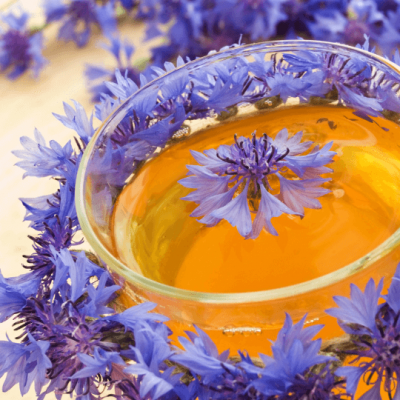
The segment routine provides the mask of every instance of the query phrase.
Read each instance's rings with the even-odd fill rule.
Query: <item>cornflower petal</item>
[[[95,129],[93,127],[93,115],[91,115],[89,119],[83,107],[79,102],[73,101],[75,108],[71,107],[68,103],[63,103],[64,108],[65,116],[54,113],[53,114],[64,126],[75,131],[83,141],[87,144],[95,133]]]
[[[1,341],[0,346],[2,357],[0,361],[0,377],[7,373],[3,386],[3,391],[7,391],[15,385],[19,383],[21,395],[25,395],[34,381],[37,395],[41,392],[42,387],[47,383],[46,370],[52,366],[51,362],[45,354],[51,343],[44,341],[36,341],[30,333],[28,333],[29,343],[15,343],[8,341]]]
[[[313,85],[300,79],[296,78],[290,74],[276,74],[272,77],[266,78],[266,82],[271,91],[267,92],[270,97],[278,95],[281,97],[282,101],[286,102],[289,97],[297,97],[303,93],[305,89],[307,89]]]
[[[215,218],[226,219],[233,227],[237,227],[240,234],[245,237],[251,233],[252,229],[252,222],[249,208],[247,200],[247,195],[249,184],[248,179],[242,192],[236,197],[224,206],[211,212],[210,215]]]
[[[156,307],[156,303],[146,302],[141,304],[131,307],[121,313],[111,316],[102,317],[106,320],[118,322],[125,326],[125,328],[129,329],[133,331],[137,323],[151,321],[158,321],[162,322],[168,320],[168,318],[162,315],[154,313],[148,313]]]
[[[125,71],[125,76],[122,75],[119,69],[116,69],[115,76],[116,82],[106,82],[105,84],[112,94],[118,98],[122,100],[126,99],[138,90],[139,88],[134,81],[130,79],[127,75],[128,71]]]
[[[109,314],[113,312],[112,308],[106,306],[110,301],[114,295],[116,291],[120,289],[120,286],[116,285],[107,286],[107,284],[110,279],[109,273],[103,273],[100,278],[98,285],[96,288],[92,285],[89,285],[87,289],[89,301],[85,306],[85,314],[90,317],[96,318],[100,316],[105,314]]]
[[[9,285],[5,285],[0,282],[0,322],[3,322],[15,313],[19,312],[26,304],[27,297],[18,291],[13,288]]]
[[[387,302],[394,311],[395,313],[399,313],[400,309],[400,263],[397,267],[396,273],[392,279],[391,284],[389,288],[387,296],[384,296]]]
[[[217,153],[215,149],[211,149],[209,150],[205,150],[203,154],[199,152],[191,150],[190,149],[191,154],[198,163],[203,165],[207,167],[210,171],[215,172],[219,172],[223,173],[225,171],[226,167],[226,163],[217,157]]]
[[[335,375],[346,378],[346,391],[351,394],[354,395],[356,391],[359,382],[362,376],[367,369],[367,367],[363,368],[362,367],[348,366],[344,366],[346,367],[342,367],[338,368],[335,372]]]
[[[140,395],[143,398],[151,392],[152,398],[156,398],[172,390],[173,386],[170,381],[170,373],[171,369],[161,372],[160,367],[166,359],[170,357],[172,352],[169,346],[161,336],[160,336],[148,326],[137,324],[134,329],[135,339],[135,347],[131,346],[130,356],[127,351],[123,353],[134,360],[136,364],[130,365],[124,369],[125,372],[141,376],[143,377],[140,386]]]
[[[220,177],[219,175],[213,174],[208,172],[208,176],[201,175],[201,173],[196,174],[193,176],[181,179],[181,180],[177,182],[188,188],[194,188],[198,190],[192,192],[186,196],[181,199],[183,200],[192,201],[198,204],[202,202],[205,202],[207,197],[217,195],[225,192],[228,187],[228,184],[230,180],[230,177]],[[205,170],[206,173],[209,170]]]
[[[274,139],[268,138],[270,143],[281,153],[289,149],[288,155],[294,156],[303,153],[309,149],[313,142],[311,141],[301,142],[303,134],[302,130],[296,133],[296,134],[289,138],[288,130],[285,128],[279,131]]]
[[[107,367],[110,371],[112,367],[112,363],[123,365],[125,364],[118,352],[108,352],[100,348],[96,347],[94,350],[93,357],[82,353],[78,353],[77,355],[80,360],[85,366],[84,368],[74,374],[70,379],[85,378],[89,378],[98,374],[105,375]]]
[[[330,192],[330,190],[319,187],[322,184],[330,180],[328,179],[319,178],[313,179],[308,179],[295,181],[286,179],[281,175],[277,173],[280,183],[280,193],[277,197],[292,210],[299,215],[304,215],[304,207],[314,209],[318,209],[322,207],[320,202],[315,197],[320,197]]]
[[[375,384],[374,386],[360,397],[359,400],[382,400],[381,393],[381,388],[379,384]],[[395,400],[395,398],[392,399]]]
[[[255,218],[253,222],[253,226],[251,234],[251,239],[256,239],[259,235],[262,229],[264,228],[271,234],[277,236],[278,234],[271,222],[271,218],[278,217],[284,213],[291,214],[297,214],[293,211],[273,195],[268,192],[262,184],[260,185],[261,191],[261,199],[258,211]]]
[[[334,300],[340,308],[332,308],[325,311],[332,316],[337,318],[347,324],[356,324],[368,328],[371,333],[378,334],[375,318],[379,309],[378,300],[380,296],[383,285],[383,280],[380,281],[376,287],[373,279],[370,279],[366,285],[364,293],[355,285],[351,283],[351,299],[341,296],[335,296]]]
[[[225,362],[225,361],[229,353],[228,351],[219,354],[216,346],[207,334],[199,328],[195,327],[197,334],[190,332],[185,332],[191,340],[189,340],[184,337],[179,337],[179,342],[185,350],[185,352],[180,352],[172,356],[171,360],[181,364],[188,368],[193,374],[200,375],[205,385],[207,385],[216,381],[218,376],[222,374],[227,370],[233,372],[237,368]]]
[[[213,212],[213,210],[219,209],[231,202],[234,195],[237,189],[238,185],[237,183],[235,186],[226,192],[222,192],[221,194],[217,194],[206,197],[200,204],[189,216],[195,217],[206,216]],[[218,218],[213,215],[214,218],[220,220],[223,218]]]

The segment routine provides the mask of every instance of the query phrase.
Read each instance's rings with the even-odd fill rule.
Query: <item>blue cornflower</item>
[[[36,394],[39,395],[43,387],[48,381],[46,375],[47,369],[51,367],[51,362],[46,353],[50,346],[49,341],[37,341],[32,335],[28,333],[27,338],[28,340],[24,343],[16,343],[9,341],[0,341],[0,350],[1,354],[0,365],[0,377],[7,373],[7,376],[3,385],[3,392],[7,391],[12,388],[15,384],[19,384],[20,390],[22,396],[26,394],[33,383],[35,384]]]
[[[146,302],[130,308],[126,310],[121,313],[110,316],[104,317],[107,321],[114,321],[119,323],[123,325],[127,329],[134,330],[138,322],[142,320],[151,321],[166,321],[169,319],[162,315],[154,313],[152,314],[147,313],[152,310],[156,307],[156,304],[150,302]]]
[[[32,276],[32,274],[27,274],[14,278],[4,278],[0,271],[0,322],[3,322],[12,315],[22,310],[25,306],[29,297],[36,295],[40,284],[41,278],[39,277]]]
[[[89,378],[98,374],[106,375],[106,370],[111,371],[113,363],[118,364],[124,365],[125,364],[118,352],[114,352],[106,351],[99,347],[95,347],[93,357],[86,354],[78,353],[77,355],[79,359],[85,367],[71,376],[71,379],[84,378]]]
[[[130,346],[130,351],[123,352],[124,355],[134,360],[135,364],[128,366],[123,372],[139,376],[140,391],[139,393],[142,398],[148,396],[155,399],[159,398],[167,393],[172,391],[179,380],[179,375],[174,378],[172,376],[173,367],[168,368],[164,362],[170,358],[173,353],[168,343],[148,326],[141,324],[134,327],[135,346]]]
[[[44,4],[46,15],[46,22],[48,23],[59,20],[63,23],[59,31],[58,38],[67,41],[74,41],[80,47],[86,45],[90,37],[92,26],[96,25],[100,27],[106,36],[111,36],[116,30],[116,24],[113,0],[102,6],[98,5],[94,0],[71,0],[67,5],[61,0],[47,0]]]
[[[240,234],[246,238],[257,238],[264,227],[272,235],[278,235],[271,223],[271,218],[279,216],[284,213],[304,216],[304,208],[320,208],[321,204],[316,198],[330,192],[319,186],[329,180],[318,176],[322,173],[332,172],[325,165],[331,163],[335,154],[330,149],[332,143],[328,143],[320,150],[318,146],[306,155],[300,155],[310,149],[312,142],[301,142],[302,131],[289,138],[287,129],[282,129],[273,140],[265,134],[259,139],[254,131],[251,139],[235,136],[235,145],[222,145],[217,149],[205,150],[204,154],[194,151],[190,152],[201,166],[188,166],[190,176],[179,181],[184,187],[198,189],[182,199],[192,201],[200,205],[190,215],[196,217],[204,216],[200,221],[208,226],[214,226],[223,219],[227,220],[232,226],[236,226]],[[269,179],[274,175],[279,178],[280,190],[278,195],[272,194],[276,187],[272,187]],[[253,208],[252,212],[257,214],[252,222],[248,199]],[[307,175],[314,176],[310,179],[304,179]],[[284,172],[286,167],[291,173]],[[297,176],[294,180],[292,173]]]
[[[286,315],[285,323],[278,335],[276,342],[272,344],[273,358],[262,354],[260,356],[264,364],[264,368],[256,367],[249,358],[243,357],[240,366],[255,378],[249,385],[248,390],[252,388],[269,398],[280,400],[299,400],[307,398],[330,399],[340,400],[343,396],[332,393],[332,389],[339,386],[342,382],[336,381],[329,367],[329,363],[333,361],[332,357],[318,354],[321,346],[321,339],[311,340],[321,329],[324,325],[317,325],[303,328],[306,316],[295,325],[289,315]],[[327,365],[319,371],[312,368],[318,365]]]
[[[44,138],[37,129],[34,130],[35,141],[25,136],[21,137],[20,141],[25,150],[16,150],[12,152],[15,156],[24,160],[15,164],[26,171],[23,177],[30,176],[43,177],[48,176],[61,177],[65,177],[66,167],[68,164],[73,169],[74,161],[72,160],[73,150],[70,141],[63,148],[54,140],[50,140],[50,147],[47,147]]]
[[[204,385],[210,385],[218,380],[218,376],[223,374],[228,369],[235,369],[230,365],[224,363],[227,361],[229,354],[229,350],[219,354],[216,346],[205,332],[197,327],[195,327],[197,335],[191,331],[186,332],[190,340],[184,337],[180,337],[179,342],[186,351],[177,354],[171,357],[171,360],[183,365],[189,369],[194,376],[201,376]]]
[[[351,299],[340,296],[333,297],[339,308],[327,309],[327,313],[337,318],[339,323],[344,331],[352,335],[354,349],[348,350],[347,354],[355,356],[351,363],[360,365],[340,367],[335,373],[339,376],[347,377],[347,391],[354,396],[361,377],[372,388],[364,395],[363,399],[373,400],[380,399],[380,390],[382,385],[391,398],[398,398],[400,391],[399,385],[394,388],[393,382],[397,382],[400,371],[400,347],[399,343],[400,331],[399,319],[400,315],[400,303],[399,299],[400,285],[400,267],[398,267],[386,296],[381,296],[383,281],[382,279],[376,287],[372,278],[367,284],[363,293],[356,285],[351,285]],[[387,301],[378,305],[380,296]]]
[[[88,64],[85,70],[85,74],[93,96],[92,100],[97,102],[106,95],[111,95],[112,91],[107,87],[106,82],[113,82],[119,84],[118,78],[115,69],[119,71],[124,71],[125,78],[128,78],[138,85],[140,81],[138,69],[132,65],[132,56],[135,50],[133,45],[126,40],[122,42],[121,37],[115,36],[109,38],[110,44],[103,44],[102,47],[113,55],[116,61],[116,68],[109,70],[101,66]]]
[[[375,43],[377,43],[383,52],[391,52],[394,47],[400,42],[400,37],[398,21],[399,10],[397,1],[389,1],[366,0],[362,1],[352,0],[349,3],[349,21],[342,35],[343,40],[350,44],[357,44],[356,40],[361,32],[370,36]]]
[[[11,79],[16,79],[30,68],[36,78],[46,62],[42,55],[43,41],[41,32],[33,34],[30,33],[27,27],[27,22],[29,17],[27,13],[23,12],[20,16],[10,13],[1,17],[4,22],[8,25],[9,29],[4,32],[0,32],[0,67],[1,71],[8,71],[8,77]]]
[[[225,23],[226,28],[249,36],[251,41],[263,39],[267,39],[276,34],[276,29],[278,24],[287,18],[284,12],[283,6],[287,0],[245,0],[241,1],[235,0],[224,0],[217,3],[213,12],[220,16],[220,20]]]
[[[175,355],[171,356],[171,360],[188,368],[194,378],[189,387],[189,391],[193,392],[190,398],[213,399],[225,399],[229,398],[242,399],[250,399],[254,398],[249,387],[250,382],[257,377],[258,374],[248,373],[231,362],[228,358],[229,354],[229,349],[219,354],[215,345],[207,334],[199,328],[195,327],[197,334],[191,331],[186,332],[190,340],[183,337],[179,337],[179,341],[185,351],[178,349]],[[242,359],[247,359],[243,354]]]
[[[314,13],[312,21],[307,21],[307,26],[313,38],[318,40],[329,41],[338,41],[342,38],[343,32],[345,29],[347,22],[346,16],[337,10],[331,10],[330,14]]]
[[[83,142],[83,145],[87,145],[94,134],[95,130],[93,127],[93,115],[91,115],[89,119],[83,107],[79,102],[73,101],[75,109],[67,103],[63,103],[64,108],[65,116],[53,113],[54,116],[66,127],[75,131]]]
[[[303,79],[309,77],[313,85],[308,90],[312,95],[321,97],[329,91],[336,91],[339,102],[347,106],[356,110],[355,114],[370,121],[368,115],[375,116],[379,116],[383,110],[384,107],[389,110],[395,111],[399,109],[399,102],[396,98],[396,93],[393,89],[395,81],[389,76],[382,75],[378,80],[372,73],[371,67],[366,60],[360,57],[352,58],[342,55],[326,53],[314,53],[307,51],[300,51],[296,54],[284,54],[283,58],[289,65],[286,70],[296,73],[303,73]],[[374,49],[369,49],[369,39],[365,34],[365,41],[363,45],[358,47],[364,50],[374,52]],[[299,93],[300,99],[303,95]]]
[[[295,77],[291,74],[280,74],[278,73],[270,77],[266,78],[266,82],[270,90],[268,94],[271,98],[273,96],[280,95],[281,98],[285,103],[289,97],[297,97],[301,95],[305,90],[309,89],[312,85],[311,83],[306,81],[303,79],[299,79]]]

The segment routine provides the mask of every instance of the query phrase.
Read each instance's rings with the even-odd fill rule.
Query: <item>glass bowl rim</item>
[[[75,201],[78,219],[85,238],[90,245],[112,271],[120,275],[129,282],[141,288],[166,297],[195,302],[214,304],[239,304],[269,301],[293,297],[311,292],[337,283],[368,267],[394,249],[400,242],[400,228],[386,240],[374,249],[359,259],[335,271],[304,282],[279,288],[252,292],[226,293],[203,292],[191,291],[170,286],[153,280],[137,273],[130,269],[107,250],[95,233],[88,219],[85,209],[85,178],[87,166],[95,144],[109,120],[115,115],[133,98],[153,84],[180,69],[212,57],[219,54],[233,50],[237,51],[255,46],[278,51],[279,47],[316,45],[320,46],[327,45],[331,47],[362,54],[374,60],[387,65],[400,74],[400,68],[388,59],[362,49],[343,44],[312,40],[277,40],[241,45],[234,48],[231,47],[193,60],[151,81],[129,97],[102,122],[87,146],[81,160],[76,180]]]

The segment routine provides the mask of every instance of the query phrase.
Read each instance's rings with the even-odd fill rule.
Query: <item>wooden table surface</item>
[[[43,53],[49,62],[36,81],[28,74],[15,81],[8,81],[4,75],[0,75],[0,118],[1,122],[0,145],[1,173],[0,178],[0,239],[1,271],[6,278],[26,272],[21,265],[23,261],[22,254],[32,254],[32,242],[26,237],[33,232],[23,220],[25,212],[24,208],[18,199],[22,197],[35,197],[55,191],[54,181],[47,178],[27,178],[22,180],[23,171],[14,165],[18,160],[10,151],[21,148],[19,138],[24,135],[32,137],[35,126],[41,132],[47,141],[53,138],[63,144],[72,138],[73,131],[67,129],[52,116],[52,112],[63,114],[63,101],[75,100],[81,103],[90,114],[93,108],[83,75],[85,63],[100,64],[114,67],[113,57],[99,47],[99,42],[104,40],[100,33],[94,34],[86,47],[79,49],[72,43],[61,43],[56,40],[57,26],[50,26],[44,33],[46,47]],[[136,47],[134,58],[148,57],[149,44],[142,45],[143,25],[127,21],[120,24],[121,35],[128,38]],[[17,400],[21,398],[19,387],[15,386],[11,391],[0,394],[1,400]],[[6,340],[6,331],[11,339],[13,338],[10,320],[0,325],[0,340]],[[32,389],[23,399],[33,400],[37,397]],[[32,9],[34,0],[26,0],[24,5]],[[0,7],[10,1],[0,0]],[[56,396],[50,395],[46,399],[53,400]],[[1,386],[4,381],[4,376],[0,381]]]

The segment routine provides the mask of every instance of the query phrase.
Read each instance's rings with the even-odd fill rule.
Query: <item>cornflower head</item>
[[[46,62],[42,55],[43,41],[42,32],[32,34],[29,30],[27,24],[29,17],[27,13],[23,12],[18,16],[11,12],[8,14],[4,14],[0,17],[9,28],[5,31],[0,31],[0,68],[2,72],[8,71],[8,78],[12,79],[16,79],[30,68],[36,78]]]
[[[344,353],[352,357],[350,363],[355,365],[341,367],[337,370],[336,374],[347,378],[347,390],[351,395],[355,394],[359,382],[362,378],[370,388],[363,397],[363,400],[374,400],[381,399],[381,386],[386,391],[389,399],[397,399],[400,395],[400,388],[397,383],[400,372],[400,303],[398,294],[400,289],[400,269],[399,265],[386,295],[381,297],[383,279],[376,286],[372,278],[367,284],[363,293],[356,285],[351,285],[351,292],[350,299],[341,296],[333,297],[339,308],[334,308],[327,310],[328,314],[337,318],[340,325],[345,332],[351,335],[353,346],[352,350],[348,350]],[[385,302],[378,302],[383,297]]]
[[[336,359],[332,357],[320,354],[321,339],[312,340],[315,335],[322,329],[323,325],[315,325],[304,329],[305,315],[297,324],[293,324],[291,317],[287,314],[284,325],[278,334],[277,340],[272,344],[273,357],[260,354],[264,367],[255,366],[250,358],[242,356],[242,360],[238,365],[253,378],[246,390],[255,390],[257,394],[266,396],[262,398],[281,400],[301,400],[306,399],[339,400],[349,397],[343,393],[339,394],[337,389],[342,387],[343,380],[338,379],[333,375],[332,362]]]
[[[216,346],[208,335],[198,327],[195,327],[196,333],[188,331],[186,333],[189,339],[180,336],[179,341],[184,350],[176,349],[176,353],[169,359],[188,369],[193,378],[188,389],[193,391],[191,398],[198,396],[201,398],[216,399],[224,399],[228,398],[239,399],[251,399],[254,393],[247,393],[247,389],[253,378],[229,359],[229,349],[219,354]]]
[[[232,146],[222,145],[217,149],[204,150],[204,154],[194,151],[190,152],[200,165],[188,165],[190,176],[179,181],[183,186],[197,190],[183,198],[183,200],[193,201],[199,205],[190,216],[197,217],[204,216],[198,221],[212,227],[223,219],[227,220],[232,226],[236,226],[240,234],[246,238],[257,238],[264,227],[272,235],[279,235],[271,223],[271,218],[279,216],[284,213],[304,216],[304,208],[322,208],[317,198],[331,191],[319,186],[330,180],[319,176],[332,171],[324,165],[331,163],[336,153],[330,151],[332,141],[320,149],[317,145],[310,151],[312,141],[302,142],[302,131],[289,138],[288,130],[282,129],[273,140],[265,134],[259,139],[254,131],[251,138],[235,137],[235,142]],[[271,194],[276,188],[270,179],[277,176],[280,186],[279,195]],[[256,214],[252,222],[251,211]]]
[[[130,79],[138,86],[140,82],[138,68],[134,67],[132,63],[132,56],[135,50],[133,45],[126,40],[124,41],[119,37],[113,36],[109,38],[109,44],[103,44],[102,47],[114,56],[116,63],[116,68],[118,71],[124,71],[125,77]],[[85,69],[85,75],[91,91],[93,95],[92,100],[97,102],[106,95],[110,96],[112,94],[111,90],[107,87],[107,82],[118,83],[115,69],[109,70],[103,67],[90,64],[88,64]]]
[[[372,119],[368,116],[379,116],[384,109],[397,112],[400,108],[400,104],[396,94],[396,88],[399,83],[397,78],[387,73],[382,73],[374,69],[365,57],[351,57],[347,55],[321,52],[315,53],[308,51],[300,51],[296,54],[283,54],[283,60],[288,64],[285,71],[301,75],[300,81],[310,76],[312,80],[309,90],[313,90],[314,95],[325,96],[329,101],[337,100],[342,104],[356,110],[354,114],[372,123]],[[365,34],[365,41],[363,45],[356,45],[361,49],[372,53],[375,49],[370,49],[369,39]]]
[[[66,41],[74,41],[78,47],[82,47],[86,45],[90,37],[91,31],[93,26],[97,26],[101,28],[103,32],[106,36],[111,36],[116,30],[116,22],[113,2],[111,1],[102,6],[98,5],[95,0],[70,0],[67,5],[61,0],[49,0],[44,3],[46,17],[46,22],[49,23],[55,21],[61,20],[62,24],[58,35],[59,39]]]

